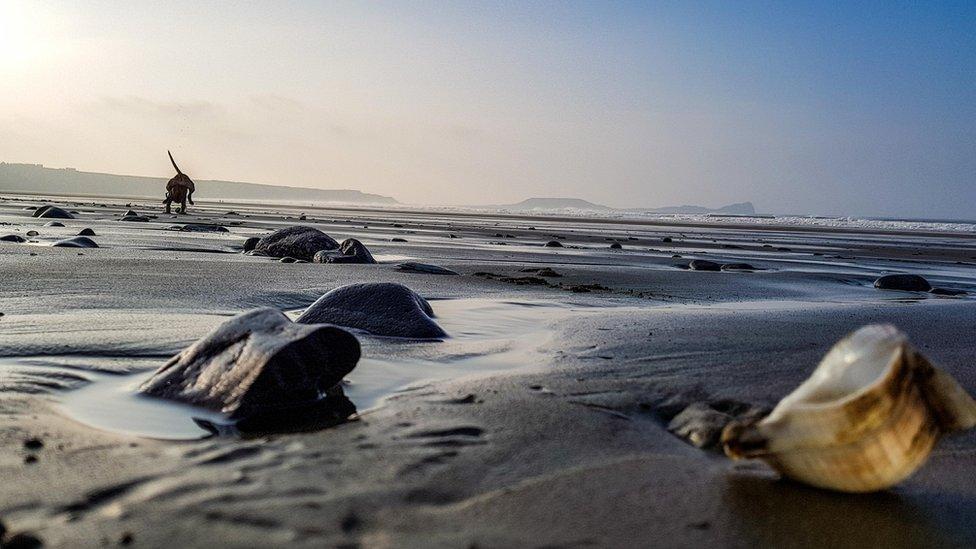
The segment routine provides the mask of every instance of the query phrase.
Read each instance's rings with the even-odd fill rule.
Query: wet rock
[[[447,335],[433,319],[433,311],[426,300],[405,286],[395,283],[360,283],[339,287],[325,294],[314,303],[297,319],[296,323],[328,323],[363,330],[375,335],[414,338],[442,338]]]
[[[139,217],[140,215],[139,213],[131,209],[128,210],[122,214],[122,217]]]
[[[260,237],[250,237],[244,241],[243,246],[243,250],[245,253],[254,250],[256,246],[261,239]]]
[[[98,244],[90,238],[83,236],[77,236],[71,238],[60,240],[52,244],[53,247],[87,248],[99,248]]]
[[[561,277],[562,275],[550,268],[546,267],[546,268],[537,269],[536,274],[541,277],[546,277],[550,278]]]
[[[122,217],[121,216],[120,221],[135,222],[146,222],[150,221],[150,218],[146,216],[132,215],[126,215]]]
[[[545,245],[545,247],[564,247],[563,244],[555,240],[551,240],[553,241],[548,241]]]
[[[94,230],[90,228],[83,228],[78,234],[78,236],[96,236],[96,234]]]
[[[299,260],[293,257],[287,256],[282,258],[278,261],[281,263],[295,263]]]
[[[706,449],[717,447],[722,431],[727,424],[733,420],[732,416],[713,409],[705,403],[696,403],[687,407],[670,421],[667,427],[668,431],[677,436],[684,439],[696,447]]]
[[[28,532],[19,532],[8,536],[3,540],[2,547],[5,549],[37,549],[43,547],[43,541],[38,537]]]
[[[338,251],[319,250],[313,257],[313,262],[320,263],[338,263],[361,264],[373,264],[377,263],[365,245],[356,239],[350,238],[342,242]]]
[[[407,240],[403,238],[396,237],[391,239],[391,243],[392,242],[404,243],[408,241]]]
[[[49,205],[45,205],[37,209],[32,213],[32,217],[39,218],[71,219],[75,219],[73,215],[67,211],[58,207]]]
[[[55,221],[51,221],[44,224],[45,227],[66,227],[63,223]]]
[[[35,437],[25,439],[23,444],[24,448],[28,450],[38,450],[43,448],[44,444],[42,440]]]
[[[26,235],[29,237],[37,236],[41,233],[35,230],[31,230],[26,233]]]
[[[334,250],[339,248],[339,243],[321,231],[312,227],[304,226],[292,226],[280,229],[269,235],[262,238],[255,247],[254,251],[268,256],[282,258],[288,256],[309,261],[313,259],[315,253],[321,250]]]
[[[210,224],[188,223],[177,229],[184,232],[230,232],[227,228],[220,225]]]
[[[754,271],[755,269],[753,266],[747,263],[728,263],[721,266],[721,271]]]
[[[916,291],[925,292],[929,291],[933,288],[928,281],[921,276],[913,274],[894,274],[883,276],[875,280],[874,287],[878,289],[891,290]]]
[[[622,249],[622,245],[620,243],[616,242],[610,244],[609,248],[612,249]]]
[[[699,271],[721,271],[721,265],[717,263],[707,260],[703,260],[698,259],[692,260],[689,264],[689,269]]]
[[[360,343],[351,333],[335,326],[292,322],[280,311],[270,308],[261,308],[244,313],[229,320],[173,358],[140,387],[141,393],[228,413],[232,419],[260,416],[273,419],[275,411],[318,401],[321,394],[333,388],[354,368],[360,357]]]
[[[397,270],[406,272],[430,274],[445,275],[456,275],[460,274],[452,270],[435,265],[412,262],[407,262],[396,265]]]
[[[23,243],[27,241],[27,239],[19,235],[13,234],[6,235],[0,236],[0,242]]]

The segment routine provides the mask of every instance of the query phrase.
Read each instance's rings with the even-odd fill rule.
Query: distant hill
[[[708,214],[731,215],[756,215],[754,205],[750,202],[745,202],[732,204],[718,208],[711,208],[693,205],[674,206],[655,208],[633,208],[619,209],[597,204],[579,198],[543,197],[536,197],[527,199],[515,204],[493,206],[493,208],[508,210],[571,210],[614,211],[624,211],[666,214]]]
[[[36,164],[0,163],[0,190],[34,192],[71,195],[94,195],[162,198],[169,176],[163,178],[83,172],[71,168],[55,169]],[[352,190],[331,190],[214,180],[194,179],[196,189],[195,198],[294,201],[309,201],[380,204],[399,204],[394,198]]]
[[[576,198],[542,197],[536,197],[527,199],[515,204],[496,206],[498,208],[512,210],[529,210],[538,209],[542,210],[557,209],[575,209],[598,210],[609,210],[609,207],[595,204],[585,200]]]

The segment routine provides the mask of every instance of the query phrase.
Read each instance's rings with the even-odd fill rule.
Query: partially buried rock
[[[734,420],[763,417],[769,411],[765,408],[735,401],[719,401],[711,403],[697,402],[689,405],[671,419],[667,427],[668,431],[685,440],[694,446],[703,449],[720,450],[721,435],[724,427]]]
[[[286,409],[318,401],[321,395],[331,390],[354,368],[360,357],[360,346],[355,336],[339,327],[319,324],[293,323],[280,311],[270,308],[260,308],[237,316],[229,320],[173,358],[140,387],[140,392],[229,414],[232,419],[255,417],[273,417],[276,410]]]
[[[227,228],[220,225],[209,224],[188,223],[177,229],[184,232],[229,232]]]
[[[66,227],[63,223],[55,221],[51,221],[44,224],[45,227]]]
[[[894,274],[883,276],[874,281],[874,287],[879,289],[890,290],[916,291],[925,292],[929,291],[933,288],[928,281],[921,276],[912,274]]]
[[[52,244],[53,247],[89,248],[99,248],[98,244],[90,238],[83,236],[77,236],[71,238],[60,240]]]
[[[90,228],[83,228],[78,234],[78,236],[96,236],[96,234],[94,230]]]
[[[721,271],[754,271],[755,269],[753,266],[747,263],[728,263],[721,266]]]
[[[403,243],[407,242],[407,240],[403,238],[399,237],[393,237],[395,238],[391,238],[391,242]]]
[[[548,241],[545,245],[545,247],[563,247],[563,244],[557,241],[553,240],[552,241]]]
[[[0,236],[0,242],[23,243],[27,241],[24,237],[14,234],[9,234],[7,235]]]
[[[328,323],[363,330],[375,335],[414,338],[442,338],[447,335],[433,319],[433,310],[426,300],[405,286],[395,283],[361,283],[340,287],[327,293],[314,303],[297,319],[296,323]]]
[[[75,219],[73,215],[67,211],[55,206],[47,205],[37,209],[32,213],[32,217],[39,218],[73,219]]]
[[[449,269],[435,265],[412,262],[407,262],[396,265],[397,270],[406,272],[430,274],[445,275],[458,275],[459,273]]]
[[[279,260],[280,263],[295,263],[299,260],[293,257],[287,256],[280,259]]]
[[[929,292],[935,295],[950,296],[956,296],[965,295],[968,293],[964,290],[959,289],[939,288],[934,288]]]
[[[360,264],[375,264],[376,262],[366,246],[356,239],[350,238],[342,242],[338,251],[321,250],[315,253],[313,258],[313,262],[318,263],[337,263]]]
[[[280,229],[269,235],[262,238],[256,245],[253,251],[258,254],[281,258],[289,256],[297,259],[312,260],[316,252],[323,250],[335,250],[340,246],[336,241],[324,233],[312,227],[302,226],[293,226]]]
[[[692,260],[689,264],[689,269],[699,271],[721,271],[721,265],[712,261],[696,259],[697,260]]]
[[[261,239],[262,238],[256,237],[250,237],[244,241],[243,246],[243,250],[245,253],[254,250],[256,246]]]
[[[38,236],[40,234],[38,231],[34,230],[31,230],[26,233],[28,237]]]
[[[622,249],[622,245],[620,243],[616,242],[613,243],[609,245],[610,249]]]

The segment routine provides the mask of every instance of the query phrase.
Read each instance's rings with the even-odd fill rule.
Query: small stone
[[[622,245],[618,242],[615,242],[609,245],[610,249],[622,249]]]
[[[674,241],[673,240],[671,237],[663,237],[662,240],[662,242],[666,243],[670,243]]]
[[[545,245],[545,247],[564,247],[563,244],[555,240],[551,240],[553,241],[548,241]]]
[[[878,289],[927,292],[933,288],[930,284],[924,277],[913,274],[892,274],[883,276],[875,280],[874,287]]]
[[[412,262],[407,262],[396,265],[396,269],[400,271],[415,273],[446,275],[456,275],[460,274],[452,270],[435,265]]]
[[[78,234],[78,236],[96,236],[96,234],[94,230],[90,228],[83,228]]]
[[[26,233],[26,235],[29,237],[37,236],[41,233],[35,230],[31,230]]]
[[[282,263],[295,263],[299,260],[293,257],[287,256],[286,257],[280,258],[279,262]]]
[[[721,265],[712,261],[696,259],[697,260],[692,260],[689,264],[689,269],[697,271],[721,271]]]
[[[42,440],[33,436],[32,438],[26,439],[23,444],[25,449],[32,450],[37,450],[42,449],[44,445]]]
[[[396,242],[400,243],[407,242],[407,240],[403,238],[397,237],[393,237],[395,238],[391,238],[391,242]]]

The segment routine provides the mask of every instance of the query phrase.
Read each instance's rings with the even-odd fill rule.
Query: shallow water
[[[363,357],[343,385],[346,396],[355,404],[360,413],[381,404],[384,398],[417,383],[520,368],[538,363],[534,356],[549,337],[552,324],[568,314],[578,313],[582,308],[562,303],[476,299],[432,300],[437,320],[451,336],[443,341],[414,341],[395,338],[382,338],[359,332],[363,345]],[[135,391],[141,383],[152,375],[152,369],[129,375],[88,374],[91,384],[62,394],[59,407],[63,413],[77,421],[99,429],[152,438],[180,440],[200,438],[210,434],[193,420],[202,419],[218,424],[231,424],[224,414],[141,395]]]

